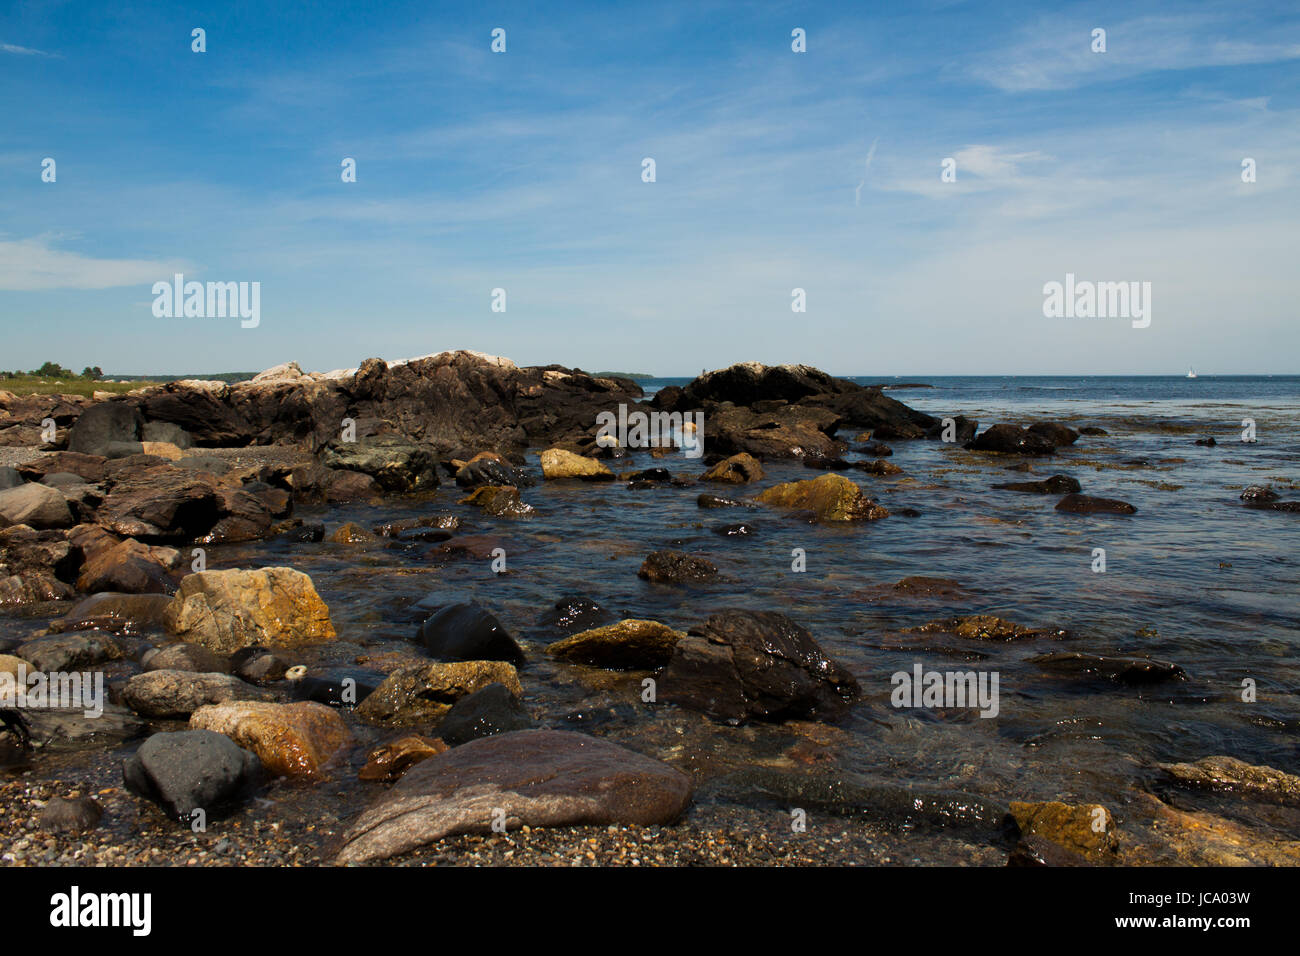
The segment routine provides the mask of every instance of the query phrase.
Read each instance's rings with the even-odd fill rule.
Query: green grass
[[[19,395],[40,394],[60,394],[77,395],[89,397],[95,391],[103,391],[122,394],[136,388],[159,383],[146,381],[107,382],[75,378],[64,379],[27,376],[12,378],[0,379],[0,390],[6,390]]]
[[[234,372],[196,375],[146,376],[131,377],[108,375],[112,379],[123,379],[113,381],[91,380],[78,377],[60,378],[25,375],[12,378],[0,378],[0,390],[7,390],[19,395],[40,394],[59,394],[91,396],[94,391],[110,392],[114,394],[122,394],[135,389],[185,379],[221,380],[232,383],[251,379],[255,373]]]

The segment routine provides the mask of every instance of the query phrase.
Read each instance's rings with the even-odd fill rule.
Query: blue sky
[[[31,368],[45,361],[147,374],[258,370],[291,359],[318,371],[465,347],[535,363],[687,375],[739,361],[806,362],[839,374],[1090,374],[1299,372],[1300,10],[1294,3],[1161,3],[653,4],[123,3],[7,2],[0,12],[0,369]],[[151,286],[179,270],[192,280],[261,282],[261,325],[245,330],[236,318],[155,318]],[[1042,286],[1070,272],[1085,280],[1152,282],[1152,321],[1044,318]],[[357,183],[340,181],[342,158],[357,159]],[[207,53],[190,52],[192,28],[206,29]],[[806,289],[807,313],[791,313],[791,289]],[[940,182],[942,159],[957,159],[957,182]],[[792,53],[790,31],[807,30],[807,53]],[[491,53],[491,30],[506,29],[506,53]],[[506,289],[507,312],[490,311],[492,289]],[[641,182],[642,158],[655,158],[657,182]],[[41,182],[43,158],[57,160],[57,182]],[[1242,158],[1256,160],[1257,182],[1241,182]],[[1106,53],[1090,51],[1096,27],[1106,29]]]

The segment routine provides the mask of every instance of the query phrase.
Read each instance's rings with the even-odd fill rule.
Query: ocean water
[[[1300,377],[1100,378],[903,378],[934,387],[891,390],[893,397],[936,416],[963,414],[991,423],[1053,420],[1107,431],[1031,464],[1032,474],[1006,470],[1015,461],[933,441],[892,442],[899,476],[845,473],[892,513],[887,519],[846,527],[819,526],[769,509],[701,510],[698,493],[747,494],[780,481],[817,477],[797,462],[765,462],[765,478],[752,488],[703,485],[632,490],[624,484],[543,483],[522,493],[538,512],[529,518],[494,518],[459,502],[464,493],[452,485],[417,497],[297,511],[304,520],[369,525],[443,510],[461,515],[466,532],[491,536],[507,555],[507,574],[494,574],[488,559],[437,564],[422,545],[263,542],[209,549],[209,568],[287,564],[308,573],[331,608],[340,641],[300,655],[313,670],[356,669],[358,658],[411,649],[411,639],[428,606],[473,599],[493,611],[524,646],[530,660],[521,673],[528,708],[544,723],[606,735],[683,768],[701,784],[746,767],[769,766],[795,772],[800,730],[784,725],[724,726],[671,704],[642,702],[642,674],[615,674],[551,661],[544,646],[559,635],[537,627],[540,616],[564,595],[585,595],[623,617],[651,618],[684,630],[729,606],[780,611],[810,630],[828,654],[854,672],[864,699],[832,734],[824,766],[851,779],[903,788],[956,790],[989,798],[1104,803],[1122,819],[1135,793],[1158,786],[1158,764],[1220,754],[1300,772],[1300,515],[1245,509],[1238,496],[1248,484],[1272,484],[1284,498],[1300,499]],[[974,670],[999,677],[999,713],[986,719],[969,709],[894,708],[892,676],[919,664],[927,670]],[[1188,680],[1140,686],[1063,678],[1031,660],[1054,651],[1151,656],[1184,667]],[[1053,510],[1058,497],[994,490],[993,483],[1055,475],[1073,475],[1089,494],[1124,499],[1139,508],[1132,516],[1073,516]],[[912,631],[930,620],[968,614],[991,614],[1025,625],[1068,629],[1069,638],[990,643]],[[647,553],[665,547],[706,556],[718,566],[719,578],[687,588],[648,584],[636,575]],[[919,599],[894,591],[893,583],[913,574],[948,578],[962,587],[956,595]],[[704,471],[700,461],[639,451],[615,469],[662,467],[692,479]],[[1300,816],[1269,814],[1245,820],[1287,839],[1300,839]],[[717,529],[743,520],[754,527],[749,537],[722,536]],[[361,807],[367,797],[353,780],[343,800]],[[1241,442],[1242,418],[1255,420],[1257,442]],[[1106,550],[1106,572],[1093,571],[1097,548]],[[795,549],[805,554],[806,571],[792,569]],[[1216,435],[1216,448],[1193,444],[1201,435]],[[684,379],[644,381],[647,391]]]

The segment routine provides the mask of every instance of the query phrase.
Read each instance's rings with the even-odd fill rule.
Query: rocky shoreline
[[[1210,792],[1291,808],[1300,789],[1296,776],[1215,756],[1152,768],[1121,806],[1033,799],[999,801],[960,789],[885,786],[842,763],[841,723],[872,705],[857,676],[784,608],[704,606],[688,629],[563,595],[522,636],[475,594],[436,594],[402,613],[411,637],[368,641],[340,631],[311,577],[288,565],[216,567],[223,548],[328,544],[399,549],[431,569],[507,560],[503,540],[478,524],[530,520],[539,485],[687,494],[733,538],[751,534],[754,517],[846,530],[914,517],[916,508],[884,502],[858,483],[900,476],[890,443],[933,442],[961,447],[984,462],[1024,472],[1104,430],[1049,422],[980,424],[959,415],[937,419],[869,388],[802,366],[735,365],[645,398],[636,382],[553,366],[532,369],[479,353],[448,352],[396,364],[369,358],[356,369],[316,375],[283,365],[244,383],[178,382],[104,399],[0,395],[0,676],[74,673],[103,681],[103,711],[6,706],[0,742],[0,861],[12,864],[365,863],[620,864],[929,863],[1095,865],[1165,862],[1300,863],[1300,841],[1255,830],[1169,793]],[[1140,653],[1104,654],[1059,647],[1069,631],[965,612],[963,587],[948,579],[907,577],[891,591],[932,601],[945,612],[900,638],[926,655],[982,655],[981,647],[1024,644],[1036,669],[1064,680],[1140,687],[1187,681],[1181,665]],[[1065,520],[1135,521],[1141,512],[1126,501],[1091,494],[1069,474],[990,484],[1005,493],[1040,497]],[[616,688],[618,720],[638,727],[636,736],[560,719],[535,682],[539,665],[596,688]],[[638,574],[649,586],[688,590],[728,580],[713,560],[677,547],[646,548]],[[720,771],[680,743],[688,739],[749,737],[772,749],[766,763]],[[672,422],[671,443],[602,439],[595,423],[614,411]],[[354,502],[383,508],[417,502],[420,516],[336,525],[315,516]],[[1243,490],[1239,507],[1275,513],[1300,509],[1269,486]],[[790,481],[771,481],[765,469],[807,469]]]

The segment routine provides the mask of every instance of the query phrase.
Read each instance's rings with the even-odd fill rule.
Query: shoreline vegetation
[[[230,372],[199,375],[117,375],[104,373],[98,367],[85,369],[80,376],[53,363],[47,362],[42,368],[27,372],[17,371],[0,371],[0,390],[19,395],[61,395],[91,397],[97,392],[121,395],[137,389],[183,380],[223,381],[231,384],[252,379],[257,373]]]
[[[646,397],[634,380],[450,350],[394,363],[371,357],[354,369],[312,374],[289,362],[239,382],[158,382],[100,399],[1,390],[0,506],[0,686],[40,674],[93,673],[110,691],[95,718],[82,703],[16,708],[0,699],[0,796],[3,863],[532,863],[957,863],[987,865],[1300,864],[1300,841],[1280,839],[1250,811],[1251,801],[1300,802],[1300,777],[1210,751],[1138,766],[1105,799],[1061,779],[979,788],[974,777],[875,778],[848,727],[856,720],[878,735],[903,711],[885,709],[887,674],[866,671],[831,629],[806,627],[807,602],[748,598],[751,582],[734,580],[699,540],[737,541],[791,527],[830,544],[922,518],[910,450],[941,451],[1003,497],[1011,494],[1058,528],[1082,519],[1118,529],[1147,519],[1146,507],[1094,494],[1093,473],[1054,474],[1061,464],[1111,452],[1107,430],[1085,421],[981,422],[927,414],[861,384],[803,365],[734,364]],[[980,614],[964,581],[908,576],[856,601],[917,602],[927,622],[892,635],[936,666],[953,656],[1099,695],[1176,692],[1195,678],[1179,662],[1080,638],[1070,621],[1025,626],[1035,607],[1009,602]],[[674,448],[597,438],[597,422],[622,406],[644,416],[701,416],[702,459],[669,458]],[[597,542],[583,515],[598,502],[632,512],[673,501],[705,535],[630,528]],[[1222,505],[1280,528],[1300,506],[1273,487],[1251,486]],[[591,543],[612,563],[579,582],[556,568]],[[922,726],[937,736],[966,705],[938,696]],[[551,510],[575,547],[539,557],[561,537],[526,533]],[[1207,787],[1234,803],[1226,811],[1192,802]],[[544,581],[523,605],[502,595],[529,580]],[[944,684],[916,665],[917,700]],[[381,600],[362,611],[350,603],[370,580]],[[424,593],[407,604],[385,599],[405,586]]]

